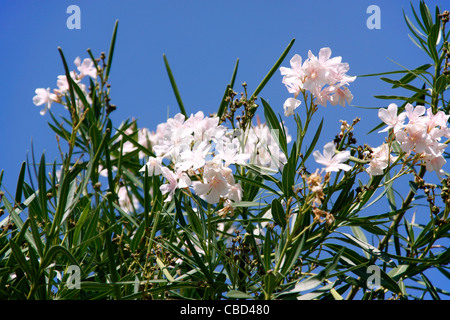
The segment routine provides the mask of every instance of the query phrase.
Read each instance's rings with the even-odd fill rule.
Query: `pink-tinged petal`
[[[335,146],[333,142],[328,142],[324,147],[323,149],[324,153],[323,153],[326,158],[331,159],[335,154]]]
[[[296,70],[300,70],[302,65],[302,59],[300,55],[296,54],[291,58],[290,63],[291,67]]]
[[[323,63],[324,62],[328,60],[331,56],[331,49],[329,47],[325,47],[325,48],[320,49],[319,54],[319,61]]]

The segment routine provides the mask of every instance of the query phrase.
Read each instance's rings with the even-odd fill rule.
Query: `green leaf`
[[[272,108],[270,106],[265,100],[261,98],[262,103],[264,108],[264,114],[268,125],[271,130],[271,133],[273,137],[278,143],[280,147],[280,148],[286,155],[288,154],[287,149],[287,142],[284,130],[282,130],[280,123]]]
[[[400,87],[411,91],[419,93],[423,95],[429,96],[429,93],[424,89],[420,89],[414,86],[402,83],[400,80],[393,80],[383,77],[382,77],[379,79],[388,83],[393,84],[393,87],[391,88],[396,88]]]
[[[305,279],[297,283],[294,287],[294,288],[284,291],[283,294],[288,294],[297,293],[314,289],[321,285],[323,283],[324,279],[323,275],[319,274],[315,274],[315,275],[308,277]]]
[[[392,95],[375,95],[374,97],[379,99],[388,100],[400,100],[412,103],[416,102],[422,104],[429,104],[428,102],[420,98],[416,97],[408,97]]]
[[[319,125],[308,149],[304,155],[303,160],[305,162],[313,151],[315,147],[320,136],[323,124],[323,119],[324,121],[323,117]]]
[[[437,95],[441,94],[446,88],[447,84],[447,79],[446,75],[442,74],[443,75],[440,75],[436,81],[436,83],[435,90]]]
[[[31,215],[29,219],[30,220],[31,234],[32,232],[33,239],[34,241],[33,246],[36,250],[38,253],[40,258],[42,258],[44,254],[43,245],[42,239],[41,239],[37,225],[35,220]]]
[[[429,52],[431,57],[435,63],[436,64],[438,64],[439,57],[438,54],[436,47],[436,39],[432,36],[430,35],[427,40],[427,44],[429,49]],[[433,28],[435,27],[434,25]]]
[[[424,33],[427,33],[427,31],[422,22],[421,21],[421,20],[416,12],[416,9],[415,11],[413,4],[412,6],[412,1],[410,5],[411,7],[411,9],[416,20],[418,24]],[[422,36],[426,37],[423,35],[422,35]]]
[[[272,252],[271,247],[272,242],[271,235],[271,231],[269,230],[267,230],[265,236],[263,249],[263,253],[264,265],[265,271],[267,271],[271,269],[272,262],[271,253]]]
[[[134,147],[148,156],[155,156],[153,152],[149,149],[140,144],[140,143],[133,138],[132,139],[133,134],[128,135],[122,130],[117,128],[116,131],[121,134],[121,135],[124,139],[125,140],[133,144]]]
[[[75,265],[79,267],[80,267],[79,263],[78,262],[73,256],[65,247],[58,245],[53,245],[47,252],[41,264],[45,270],[48,266],[55,258],[58,254],[61,254],[67,258],[71,264]]]
[[[265,184],[253,179],[248,178],[240,175],[234,175],[234,177],[237,181],[238,180],[245,182],[246,184],[250,184],[258,188],[267,190],[268,191],[269,191],[275,195],[280,195],[279,191],[276,190],[270,187]]]
[[[47,202],[48,201],[47,196],[46,175],[45,153],[43,153],[40,161],[38,175],[39,200],[41,206],[42,214],[44,218],[44,219],[48,217]]]
[[[21,202],[21,199],[23,191],[24,176],[25,176],[26,163],[24,161],[21,166],[21,167],[18,180],[16,189],[15,202],[18,206]]]
[[[272,202],[271,207],[272,217],[273,215],[274,220],[277,224],[281,226],[282,230],[283,229],[285,228],[287,223],[286,220],[286,215],[285,211],[283,207],[278,199],[274,199]]]
[[[28,275],[29,279],[33,279],[35,275],[35,273],[28,262],[27,262],[25,257],[22,251],[18,245],[12,240],[9,241],[9,242],[12,253],[17,262],[23,270]]]
[[[421,276],[426,286],[427,290],[430,294],[433,300],[441,300],[436,290],[436,289],[429,279],[422,273],[421,272]]]
[[[353,236],[349,234],[341,232],[338,232],[343,235],[350,240],[350,242],[359,247],[372,256],[376,258],[380,259],[392,267],[396,267],[396,265],[394,261],[385,253],[381,251],[377,248],[364,241]]]
[[[226,294],[228,298],[235,299],[252,299],[254,298],[250,295],[244,292],[237,290],[231,290],[226,293]]]
[[[431,65],[433,64],[425,64],[421,66],[420,66],[417,68],[411,71],[410,71],[404,76],[400,79],[397,81],[400,83],[404,85],[405,85],[416,79],[419,74],[426,73],[426,70],[433,66]],[[395,84],[392,88],[396,88],[400,85]]]
[[[273,75],[278,69],[286,56],[291,48],[295,41],[295,39],[292,39],[282,54],[274,65],[269,71],[262,81],[258,86],[251,96],[250,100],[253,98],[257,97],[257,96],[261,91]]]
[[[427,5],[426,5],[424,1],[420,1],[420,11],[423,23],[424,26],[427,32],[430,32],[430,30],[433,24],[432,17]]]
[[[227,86],[220,104],[217,114],[218,117],[221,118],[225,110],[227,104],[226,97],[227,97],[229,93],[230,92],[228,91],[233,89],[236,76],[238,68],[239,63],[239,59],[237,59],[232,75],[230,82]]]
[[[301,237],[297,238],[293,244],[291,246],[285,257],[285,259],[282,266],[281,273],[281,274],[286,275],[290,272],[298,260],[300,256],[300,254],[303,249],[307,233],[304,233]]]
[[[165,65],[169,78],[174,93],[180,109],[180,111],[183,115],[187,117],[187,115],[178,89],[173,75],[167,59],[165,53],[163,56]]]
[[[105,82],[109,77],[109,75],[111,67],[113,56],[117,34],[118,24],[118,22],[120,21],[116,20],[114,27],[113,33],[111,41],[109,50],[108,57],[105,73]]]

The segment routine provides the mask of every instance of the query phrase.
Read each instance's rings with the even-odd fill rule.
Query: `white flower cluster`
[[[387,124],[386,128],[379,132],[383,132],[392,129],[394,135],[402,150],[408,154],[414,153],[424,160],[426,167],[428,171],[435,171],[439,176],[444,173],[442,168],[446,161],[443,155],[444,150],[448,144],[441,142],[442,137],[450,138],[450,130],[447,125],[449,117],[442,110],[433,115],[431,108],[426,109],[424,106],[419,105],[415,107],[408,103],[405,106],[405,111],[397,115],[398,106],[392,102],[387,109],[381,108],[378,114],[380,119]],[[368,172],[374,175],[381,174],[383,169],[387,166],[387,159],[389,156],[389,149],[385,145],[376,149],[372,155],[372,159],[369,167]],[[404,122],[408,119],[407,123]]]
[[[44,107],[40,112],[41,115],[45,115],[50,108],[53,102],[61,103],[61,98],[66,94],[69,89],[69,83],[66,75],[59,75],[57,78],[57,85],[58,89],[54,89],[52,94],[49,88],[37,88],[35,91],[36,94],[33,98],[33,103],[37,106],[45,105]],[[85,76],[89,76],[94,79],[97,77],[97,70],[92,60],[88,58],[84,59],[82,63],[81,60],[78,56],[74,62],[75,65],[80,73],[76,73],[75,71],[70,72],[70,76],[74,81],[79,86],[83,93],[89,103],[91,103],[89,96],[86,92],[86,85],[80,82]]]
[[[191,188],[201,198],[211,204],[215,204],[224,201],[225,206],[231,207],[232,202],[241,202],[243,190],[240,184],[235,181],[233,171],[230,166],[234,164],[243,165],[249,162],[263,166],[270,166],[274,163],[271,153],[281,155],[281,159],[286,159],[272,138],[266,125],[258,125],[245,132],[238,129],[234,131],[220,124],[218,117],[205,117],[203,112],[199,111],[188,118],[180,113],[157,126],[156,132],[150,134],[150,140],[155,157],[149,157],[148,161],[140,171],[144,172],[146,167],[149,175],[163,175],[167,182],[160,187],[161,192],[168,195],[165,201],[171,201],[175,190],[185,188]],[[170,162],[166,166],[164,161]]]
[[[342,58],[338,57],[331,58],[331,48],[322,48],[317,58],[310,50],[308,53],[308,59],[302,63],[302,58],[297,53],[290,61],[291,68],[281,67],[280,72],[283,77],[282,81],[286,86],[289,92],[294,94],[294,98],[287,99],[284,106],[286,116],[292,115],[294,109],[300,105],[300,101],[296,99],[298,95],[306,90],[312,93],[315,98],[315,104],[318,105],[326,106],[328,101],[332,105],[340,104],[345,107],[345,103],[351,103],[353,96],[347,86],[357,78],[346,74],[349,69],[349,64],[341,62]]]

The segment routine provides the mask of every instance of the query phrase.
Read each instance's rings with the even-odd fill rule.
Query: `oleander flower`
[[[145,172],[145,168],[147,167],[148,176],[159,175],[162,173],[162,161],[160,158],[154,157],[149,157],[148,161],[147,162],[139,171],[141,172]]]
[[[214,204],[219,202],[221,198],[226,196],[230,191],[230,186],[220,169],[222,168],[217,168],[214,164],[208,163],[204,169],[203,177],[203,181],[198,181],[193,183],[193,188],[196,194],[200,196],[204,200],[211,204]]]
[[[78,56],[73,63],[77,66],[77,69],[80,73],[80,78],[82,78],[87,75],[94,79],[97,77],[97,70],[94,63],[91,58],[85,58],[82,63],[81,60]]]
[[[434,171],[439,175],[443,174],[442,168],[446,161],[443,156],[444,149],[446,148],[447,144],[441,142],[442,137],[450,138],[450,130],[447,125],[449,117],[443,111],[439,111],[434,115],[430,107],[427,109],[423,106],[419,105],[415,107],[408,103],[405,106],[405,111],[397,115],[398,106],[394,104],[390,104],[387,109],[380,109],[378,114],[381,120],[389,126],[379,132],[387,131],[392,128],[395,135],[395,140],[399,143],[402,150],[407,154],[416,154],[424,161],[428,171]],[[381,167],[373,172],[379,173]],[[376,162],[374,161],[373,166]]]
[[[53,102],[57,101],[57,97],[56,94],[50,92],[50,88],[45,89],[43,88],[37,88],[35,91],[36,95],[33,98],[33,103],[37,106],[45,105],[44,106],[44,107],[40,112],[41,115],[45,115],[48,110],[51,106]]]
[[[286,117],[290,116],[295,114],[295,111],[294,111],[301,103],[302,102],[294,98],[288,98],[285,102],[283,106],[284,108],[284,113]]]
[[[382,130],[379,131],[379,133],[387,131],[392,128],[395,134],[401,127],[402,129],[406,114],[404,113],[397,115],[398,111],[398,107],[395,103],[391,103],[388,107],[387,109],[381,108],[379,109],[378,114],[379,117],[386,125],[387,123],[387,127]]]
[[[133,195],[129,193],[129,189],[127,187],[123,186],[121,187],[120,187],[117,193],[119,204],[122,210],[123,210],[127,213],[131,213],[132,212],[137,208],[138,208],[140,204],[138,199]]]
[[[343,170],[346,171],[350,170],[352,167],[348,165],[343,163],[349,159],[350,155],[350,151],[344,151],[336,153],[335,146],[333,142],[329,142],[324,146],[322,155],[318,150],[312,152],[316,162],[325,166],[325,171],[327,172]]]
[[[307,59],[302,63],[302,58],[297,54],[290,60],[291,68],[281,67],[280,72],[283,77],[282,82],[287,88],[290,93],[294,93],[294,99],[302,92],[307,91],[311,92],[315,99],[315,104],[326,106],[328,102],[334,106],[338,104],[344,106],[351,103],[353,96],[347,86],[357,78],[354,76],[350,76],[346,74],[349,69],[349,64],[341,62],[342,57],[335,57],[331,58],[331,49],[327,47],[320,49],[318,57],[309,50]]]
[[[371,158],[369,162],[369,166],[366,168],[366,172],[371,176],[382,175],[384,171],[384,169],[388,167],[389,163],[395,161],[395,157],[390,154],[389,144],[384,143],[380,146],[372,149]]]

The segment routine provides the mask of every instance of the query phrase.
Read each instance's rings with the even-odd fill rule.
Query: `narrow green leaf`
[[[431,14],[427,6],[424,1],[420,1],[420,11],[424,27],[429,34],[431,28],[433,24]]]
[[[74,107],[76,106],[75,93],[74,95],[73,81],[71,81],[68,79],[71,79],[71,74],[69,69],[65,58],[61,48],[59,47],[58,46],[58,50],[60,54],[63,64],[65,72],[66,77],[68,80],[69,90],[70,98],[71,102],[71,106]],[[78,119],[73,119],[74,121]],[[73,115],[76,116],[76,114]]]
[[[269,191],[275,195],[280,195],[279,191],[276,190],[270,187],[265,184],[253,179],[248,178],[240,175],[234,175],[235,180],[239,180],[252,185],[260,189],[264,189],[268,191]]]
[[[426,30],[426,29],[422,23],[421,20],[418,15],[412,4],[412,1],[410,5],[411,7],[411,9],[416,20],[418,24],[424,33],[428,32]]]
[[[41,264],[44,269],[48,267],[48,266],[55,258],[58,254],[61,254],[67,258],[70,263],[79,267],[80,267],[79,263],[78,262],[73,256],[65,247],[58,245],[53,245],[47,252]]]
[[[309,147],[304,155],[303,159],[305,159],[302,161],[306,161],[310,155],[313,151],[316,145],[321,133],[324,119],[322,117],[322,119],[318,127]]]
[[[40,236],[38,227],[34,218],[30,216],[29,221],[30,219],[31,234],[32,232],[33,239],[34,241],[33,246],[37,251],[39,255],[40,258],[43,258],[43,251],[44,253],[43,247],[44,245]]]
[[[267,271],[271,269],[272,262],[271,253],[272,252],[271,247],[272,240],[271,237],[271,231],[269,230],[267,230],[265,236],[263,250],[263,258],[265,271]]]
[[[283,263],[281,271],[281,274],[286,275],[290,272],[298,260],[300,256],[300,254],[303,249],[306,237],[306,233],[303,234],[303,235],[296,240],[295,241],[291,246],[291,247],[288,252]]]
[[[235,299],[252,299],[254,298],[250,295],[244,292],[237,290],[231,290],[226,293],[226,294],[228,298]]]
[[[48,217],[47,202],[48,201],[47,196],[46,174],[46,172],[45,153],[43,153],[41,157],[41,158],[39,166],[38,177],[39,199],[43,216],[45,220]]]
[[[436,47],[436,39],[432,36],[430,35],[427,40],[428,47],[431,57],[435,63],[436,64],[438,64],[439,57],[438,54]]]
[[[278,69],[286,56],[291,48],[295,41],[295,39],[292,39],[282,54],[274,65],[269,71],[262,81],[258,86],[251,96],[250,101],[252,97],[253,98],[257,97],[257,96],[265,86],[270,79],[273,75]]]
[[[392,95],[375,95],[374,97],[379,99],[388,100],[400,100],[405,101],[411,103],[417,102],[421,104],[429,104],[429,102],[417,97],[408,97]]]
[[[283,229],[285,228],[287,223],[286,220],[286,215],[285,211],[283,207],[278,199],[274,199],[272,202],[271,207],[272,217],[273,215],[274,220],[277,224],[281,226],[282,230]]]
[[[24,176],[25,176],[26,163],[24,161],[21,166],[21,167],[18,180],[16,189],[15,202],[18,206],[21,202],[21,199],[23,191]]]
[[[178,89],[173,75],[167,59],[165,54],[164,53],[163,57],[165,65],[169,78],[174,93],[180,109],[180,112],[187,117],[187,115]]]
[[[230,82],[227,86],[220,104],[217,114],[218,117],[221,118],[225,110],[227,103],[226,98],[230,92],[228,91],[233,89],[237,73],[239,63],[239,59],[237,59],[232,75]]]
[[[423,73],[427,73],[427,70],[433,65],[431,64],[425,64],[409,72],[404,76],[398,80],[398,82],[404,85],[409,83],[415,79],[416,79],[418,75]],[[399,87],[398,86],[398,85],[394,85],[393,88]]]
[[[111,41],[107,60],[107,64],[105,72],[105,82],[109,77],[109,75],[111,67],[112,61],[115,45],[115,43],[117,35],[118,23],[120,21],[116,20],[114,27],[113,33]]]
[[[270,106],[265,100],[261,98],[262,103],[264,108],[264,114],[268,125],[271,130],[271,133],[273,137],[278,143],[280,147],[280,148],[286,155],[288,154],[287,149],[287,142],[286,137],[283,130],[282,129],[279,121],[273,110]]]
[[[213,278],[208,269],[201,258],[199,256],[196,249],[195,248],[192,244],[188,236],[185,232],[184,236],[185,242],[189,248],[196,263],[198,267],[199,267],[206,279],[209,283],[213,283]]]
[[[28,262],[27,262],[25,257],[22,251],[18,245],[12,240],[9,241],[9,242],[12,253],[17,262],[23,270],[28,276],[31,281],[35,275],[35,273]]]
[[[440,75],[436,81],[436,85],[435,89],[436,91],[436,95],[438,95],[442,93],[446,88],[447,84],[447,76],[443,74],[444,75]]]
[[[421,272],[421,276],[426,286],[427,290],[430,294],[433,300],[441,300],[438,294],[434,285],[432,285],[431,281],[422,273]]]
[[[144,203],[144,221],[146,230],[149,228],[151,223],[150,218],[150,200],[151,202],[150,195],[150,179],[148,175],[148,167],[146,164],[145,168],[143,180]]]
[[[393,87],[391,88],[396,88],[400,87],[414,92],[429,96],[429,94],[427,90],[417,88],[417,87],[400,82],[400,80],[393,80],[383,77],[382,77],[379,79],[388,83],[393,84]]]
[[[361,240],[349,234],[341,232],[338,232],[343,235],[347,238],[355,245],[359,247],[372,256],[376,258],[380,259],[392,267],[396,267],[396,265],[394,261],[385,253],[381,251],[377,248],[364,241]]]
[[[322,284],[324,280],[323,276],[319,274],[318,274],[311,276],[297,283],[294,287],[294,288],[284,291],[283,294],[287,294],[298,293],[304,291],[311,290],[316,288]]]

